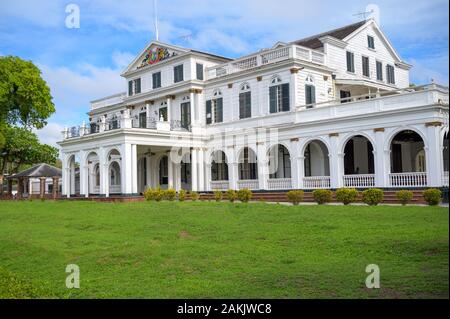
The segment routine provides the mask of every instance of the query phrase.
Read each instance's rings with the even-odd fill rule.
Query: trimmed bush
[[[240,201],[244,203],[246,203],[250,201],[253,195],[251,190],[244,188],[246,189],[242,189],[237,192],[237,196]]]
[[[162,189],[158,187],[158,188],[153,191],[153,199],[158,202],[159,202],[164,199],[164,195],[165,195],[163,190]]]
[[[316,202],[320,205],[331,202],[332,198],[332,191],[323,189],[313,190],[313,195],[315,202]]]
[[[442,192],[438,189],[428,189],[423,192],[423,197],[428,204],[428,205],[433,206],[435,206],[439,204],[441,200],[442,196]]]
[[[374,188],[372,189],[368,189],[362,192],[362,201],[368,205],[371,206],[376,206],[383,201],[384,197],[384,193],[383,190]]]
[[[220,191],[214,191],[214,198],[216,202],[220,202],[221,201],[223,197],[223,193]]]
[[[199,194],[196,192],[191,192],[190,194],[191,200],[195,202],[196,201],[199,199]]]
[[[232,204],[237,198],[237,194],[235,190],[229,189],[226,194],[227,194],[227,198]]]
[[[410,202],[412,202],[411,201],[413,197],[413,192],[408,190],[400,190],[395,193],[397,200],[399,200],[403,206],[404,206]]]
[[[168,189],[164,191],[164,196],[163,196],[165,200],[172,201],[174,201],[176,198],[177,193],[176,192],[174,189]]]
[[[186,198],[186,191],[182,189],[182,190],[179,191],[178,195],[178,199],[180,202],[184,202]]]
[[[298,205],[303,199],[304,195],[304,191],[302,190],[291,190],[293,191],[289,191],[286,195],[289,201],[294,205]]]
[[[344,205],[348,205],[355,202],[357,199],[359,194],[357,190],[353,188],[341,188],[336,191],[336,200],[339,202],[343,203]]]

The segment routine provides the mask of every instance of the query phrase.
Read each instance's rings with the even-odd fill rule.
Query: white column
[[[192,161],[191,165],[192,165],[191,169],[192,181],[192,191],[198,191],[198,169],[197,171],[198,164],[198,160],[197,156],[198,152],[196,148],[192,148],[191,161]]]
[[[303,189],[304,187],[305,168],[304,164],[305,158],[303,154],[302,154],[297,158],[296,162],[298,173],[298,187],[299,189]]]
[[[196,109],[195,94],[192,90],[190,93],[190,109],[191,115],[190,113],[191,119],[191,126],[195,126],[197,124],[196,121]]]
[[[136,144],[132,144],[131,147],[131,170],[132,176],[131,180],[132,182],[132,186],[131,190],[133,195],[138,194],[138,187],[137,168],[137,146]]]
[[[174,188],[174,163],[172,162],[170,154],[168,156],[168,188],[170,189]]]
[[[167,103],[167,120],[170,124],[171,120],[171,97],[168,97],[166,101]]]
[[[63,185],[63,191],[64,195],[66,195],[69,199],[70,197],[70,167],[65,167],[62,172],[64,176],[63,177],[64,184]]]
[[[106,162],[102,164],[100,164],[100,169],[103,169],[103,172],[100,173],[104,184],[102,185],[104,185],[102,195],[103,193],[105,197],[109,197],[110,193],[110,183],[109,176],[110,178],[109,171],[109,164],[110,163]]]
[[[204,155],[204,149],[200,148],[200,149],[198,152],[199,171],[198,172],[199,176],[198,181],[198,186],[200,191],[204,191],[205,189],[205,175]]]
[[[380,188],[389,187],[388,179],[388,175],[390,171],[389,163],[390,155],[390,151],[384,149],[385,137],[384,129],[376,129],[375,132],[375,141],[376,145],[374,145],[374,156],[375,166],[374,164],[375,172],[375,186]]]
[[[124,194],[128,195],[132,194],[132,145],[128,143],[124,144],[123,144],[121,153],[122,159],[121,175],[122,179],[121,178],[122,186],[122,194]]]
[[[107,162],[105,151],[104,147],[100,147],[98,153],[97,151],[99,162],[100,184],[99,196],[100,195],[106,195],[106,185],[107,179],[106,181],[107,170],[105,170],[105,165]]]
[[[295,111],[295,107],[297,106],[297,97],[298,87],[297,89],[298,83],[298,79],[297,74],[299,70],[295,68],[292,68],[291,71],[291,85],[290,90],[291,94],[290,99],[291,97],[291,105],[290,109]]]
[[[147,154],[145,158],[146,164],[146,186],[145,184],[146,189],[151,188],[152,188],[152,183],[151,179],[152,175],[151,170],[152,169],[151,162],[151,154]]]
[[[298,164],[299,160],[298,159],[299,155],[298,144],[298,140],[294,140],[290,142],[291,147],[290,148],[291,154],[290,152],[291,168],[291,176],[292,188],[295,189],[301,189],[300,185],[299,168]]]
[[[440,126],[434,125],[429,125],[427,128],[427,141],[423,141],[428,144],[425,149],[426,155],[426,166],[428,182],[429,187],[442,187],[442,173],[443,161],[441,147],[441,141]]]
[[[205,163],[205,191],[211,191],[211,163],[207,162],[209,163]]]
[[[268,181],[267,181],[269,177],[268,159],[266,153],[265,144],[261,142],[257,145],[257,159],[259,187],[262,191],[268,189]]]
[[[330,170],[330,180],[331,188],[341,188],[343,184],[343,170],[342,168],[343,164],[344,154],[339,151],[339,135],[331,135],[330,138],[330,151],[329,149],[330,154],[329,158]]]
[[[233,161],[233,162],[228,163],[229,167],[229,185],[230,189],[237,190],[238,187],[237,182],[239,178],[238,169],[238,162]]]
[[[89,175],[89,169],[88,171],[89,166],[84,162],[80,164],[80,194],[86,196],[84,197],[89,197],[89,184],[88,177],[89,179],[88,173]]]
[[[76,194],[75,185],[75,160],[71,162],[70,167],[69,179],[70,181],[69,193],[70,195],[74,195]]]

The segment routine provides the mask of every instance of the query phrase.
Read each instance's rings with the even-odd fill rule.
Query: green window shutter
[[[282,111],[289,111],[290,109],[290,87],[289,83],[282,85]]]
[[[270,108],[270,113],[277,113],[277,86],[271,86],[269,90]]]
[[[216,110],[215,119],[216,117],[216,122],[220,122],[219,123],[223,122],[223,98],[218,98],[220,99],[217,99]]]
[[[311,85],[305,85],[305,104],[307,104],[307,105],[316,103],[315,90],[315,86]]]
[[[135,93],[137,94],[141,93],[141,79],[139,78],[135,80]]]
[[[128,95],[131,96],[133,95],[133,81],[129,81],[128,84]]]
[[[245,93],[240,93],[239,96],[239,118],[241,119],[245,118]]]
[[[245,108],[246,109],[245,114],[247,118],[250,118],[251,116],[251,92],[246,92],[245,95],[246,99]]]
[[[207,100],[206,103],[206,124],[211,124],[212,122],[212,102],[211,100]]]

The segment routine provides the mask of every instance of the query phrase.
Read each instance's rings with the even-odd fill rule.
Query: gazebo
[[[33,185],[39,183],[39,198],[45,198],[46,194],[46,187],[48,190],[47,194],[52,196],[55,200],[59,194],[59,181],[62,175],[61,169],[55,167],[44,163],[43,164],[39,164],[21,172],[8,176],[8,196],[12,197],[12,190],[13,180],[18,180],[17,195],[17,199],[23,199],[26,193],[31,198],[33,194]]]

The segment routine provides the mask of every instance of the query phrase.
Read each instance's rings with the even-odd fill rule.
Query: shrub
[[[362,199],[365,204],[372,206],[376,206],[383,201],[384,197],[384,193],[383,190],[374,188],[372,189],[368,189],[362,192]]]
[[[358,197],[358,193],[359,194],[357,190],[352,188],[341,188],[336,191],[336,200],[339,202],[343,203],[344,205],[348,205],[356,201]]]
[[[154,190],[150,188],[148,188],[143,194],[144,198],[148,201],[154,200]]]
[[[431,206],[435,206],[439,204],[441,200],[442,194],[442,192],[438,189],[428,189],[423,192],[423,196],[426,202]]]
[[[179,191],[178,195],[178,199],[180,202],[184,202],[186,198],[186,191],[182,189],[182,190]]]
[[[303,200],[304,195],[304,191],[300,190],[291,190],[293,191],[289,191],[286,195],[288,199],[292,204],[297,205]]]
[[[164,195],[165,195],[163,190],[159,187],[157,189],[153,190],[153,200],[158,201],[156,202],[160,202],[164,197]]]
[[[313,196],[315,201],[320,205],[331,202],[332,198],[332,191],[323,189],[319,189],[314,191],[313,192]]]
[[[232,204],[237,198],[237,194],[235,190],[229,189],[227,192],[227,198]]]
[[[199,194],[196,192],[191,192],[190,194],[191,200],[195,202],[196,201],[199,199]]]
[[[250,201],[253,195],[251,190],[244,188],[246,189],[242,189],[237,192],[237,196],[240,201],[244,203],[246,203]]]
[[[223,197],[223,193],[220,191],[214,191],[214,198],[216,202],[220,202],[221,201]]]
[[[400,190],[395,193],[396,197],[401,203],[403,206],[407,204],[411,201],[413,197],[413,193],[412,191],[404,190]]]
[[[168,189],[164,191],[164,196],[163,194],[164,199],[170,201],[174,201],[176,198],[177,193],[176,192],[174,189]]]

